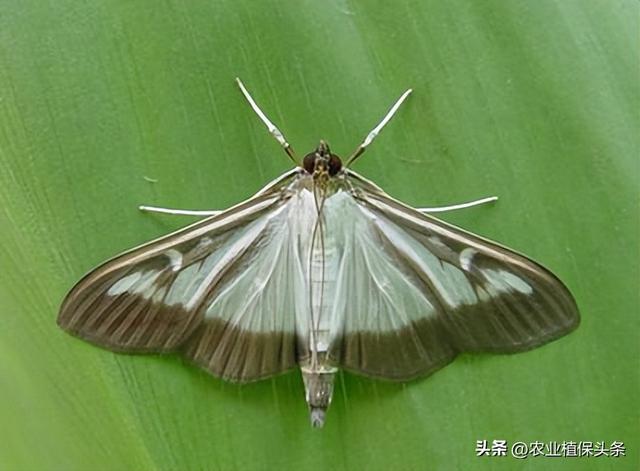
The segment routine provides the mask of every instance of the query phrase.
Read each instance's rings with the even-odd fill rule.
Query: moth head
[[[329,173],[327,174],[332,177],[338,174],[342,168],[342,163],[340,158],[336,155],[331,153],[328,143],[323,140],[322,139],[316,149],[312,152],[306,155],[303,160],[303,167],[307,173],[312,175]]]

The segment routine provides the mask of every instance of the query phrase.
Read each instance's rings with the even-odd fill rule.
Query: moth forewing
[[[358,346],[358,355],[362,357],[362,346],[373,333],[362,328],[344,336],[340,357],[344,366],[375,376],[405,379],[434,370],[450,361],[461,351],[515,352],[532,348],[559,337],[574,329],[579,324],[579,314],[573,297],[558,278],[536,262],[507,248],[425,215],[376,190],[372,192],[362,186],[355,194],[363,210],[369,217],[380,241],[375,247],[379,259],[389,258],[402,268],[404,276],[424,294],[423,314],[383,336],[376,336],[376,342],[388,344],[386,349],[416,360],[415,365],[409,361],[400,369],[397,362],[389,361],[394,366],[385,369],[384,360],[390,356],[381,355],[378,362],[367,362],[350,352]],[[412,346],[411,352],[407,352],[407,344]],[[423,367],[416,368],[421,360]]]
[[[218,215],[209,218],[117,256],[88,273],[68,294],[62,304],[58,318],[59,325],[69,332],[99,345],[119,351],[144,352],[172,351],[182,346],[204,319],[203,307],[210,293],[210,285],[230,270],[251,244],[263,236],[269,215],[286,203],[282,191],[298,171],[293,170],[284,174],[251,198]]]

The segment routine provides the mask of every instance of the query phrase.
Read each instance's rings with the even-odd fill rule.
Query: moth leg
[[[408,96],[412,93],[412,89],[407,89],[394,104],[383,118],[378,125],[373,128],[358,147],[347,160],[346,167],[347,167],[356,160],[359,156],[363,154],[366,149],[373,141],[384,127],[391,119]]]
[[[450,211],[455,210],[468,208],[488,203],[492,203],[498,200],[498,196],[492,196],[488,197],[463,203],[453,205],[436,207],[424,208],[417,208],[419,212],[428,213],[433,213]]]
[[[278,142],[293,162],[298,166],[300,165],[293,149],[279,129],[273,124],[259,107],[249,93],[240,79],[236,77],[236,81],[241,91],[254,111],[265,125],[271,134]]]
[[[137,208],[144,212],[152,212],[166,214],[176,215],[199,216],[213,216],[219,214],[224,211],[218,210],[190,210],[176,209],[157,207],[151,206],[141,205]]]

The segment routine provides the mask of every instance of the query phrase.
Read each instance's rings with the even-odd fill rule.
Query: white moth
[[[70,333],[111,350],[127,352],[178,352],[216,376],[234,382],[250,382],[276,375],[297,366],[301,369],[312,425],[322,427],[331,400],[335,375],[339,368],[374,378],[403,381],[435,372],[463,352],[516,352],[530,349],[566,334],[579,324],[579,313],[570,292],[551,272],[524,256],[430,216],[429,212],[472,206],[494,198],[444,208],[414,209],[394,199],[373,183],[347,167],[362,154],[412,91],[408,89],[344,164],[323,141],[293,169],[284,173],[249,199],[223,211],[189,211],[141,206],[147,211],[210,216],[203,220],[115,257],[87,274],[65,297],[58,319],[59,325]],[[263,113],[238,79],[239,87],[253,109],[294,162],[300,162],[282,134]]]

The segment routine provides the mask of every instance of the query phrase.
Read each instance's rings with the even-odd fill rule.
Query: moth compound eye
[[[342,163],[340,158],[334,154],[332,154],[330,158],[328,164],[329,170],[329,174],[330,176],[334,176],[340,171],[342,167]]]
[[[303,167],[307,173],[312,174],[313,174],[315,166],[316,155],[315,152],[314,152],[307,154],[303,159]]]

